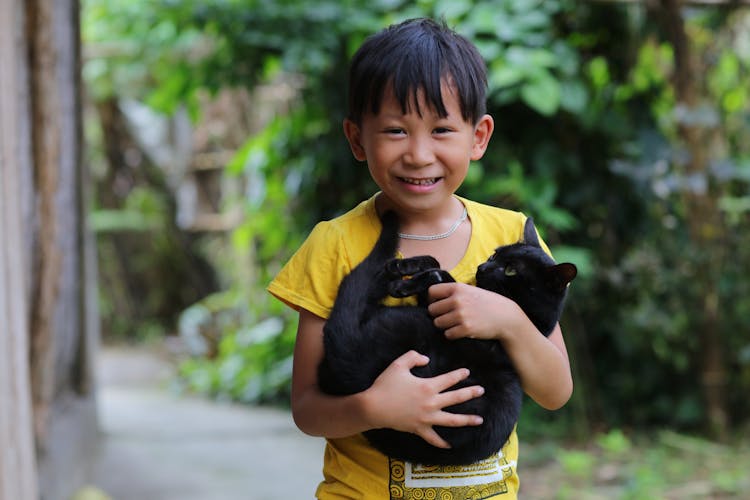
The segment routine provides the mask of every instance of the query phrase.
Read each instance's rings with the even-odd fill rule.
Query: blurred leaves
[[[571,419],[588,432],[592,424],[697,427],[706,416],[696,380],[702,361],[696,329],[701,323],[705,273],[716,274],[722,322],[714,337],[726,354],[731,413],[736,424],[747,420],[750,404],[743,396],[750,388],[750,286],[746,277],[750,264],[750,169],[750,50],[748,9],[692,9],[685,19],[705,75],[702,101],[693,107],[675,101],[675,52],[645,6],[534,0],[304,1],[227,0],[210,2],[166,0],[150,2],[84,0],[85,78],[92,94],[134,97],[164,111],[186,104],[197,117],[196,92],[231,86],[255,87],[293,80],[296,93],[287,110],[278,113],[238,150],[226,174],[248,181],[242,198],[232,201],[244,210],[243,224],[231,234],[233,252],[219,259],[233,299],[213,304],[203,300],[182,317],[218,327],[212,355],[191,359],[184,372],[190,385],[217,395],[249,401],[282,399],[287,389],[296,315],[267,295],[263,288],[316,222],[340,214],[375,191],[365,166],[354,161],[340,132],[348,60],[367,35],[391,23],[415,16],[441,17],[476,44],[487,62],[490,85],[489,111],[497,125],[485,158],[472,164],[461,194],[479,201],[522,211],[534,217],[557,259],[576,262],[581,276],[573,283],[564,325],[574,368],[578,369],[574,400],[553,418],[560,423]],[[703,192],[720,211],[724,234],[712,248],[697,248],[691,238],[686,199]],[[684,169],[688,157],[679,135],[684,126],[704,126],[714,134],[706,146],[713,156],[708,170],[688,175]],[[100,227],[127,227],[136,223],[129,213],[119,214],[99,213]],[[612,434],[599,443],[606,454],[632,451],[623,435]],[[659,478],[641,469],[632,472],[633,499]],[[564,467],[582,476],[594,474],[596,465],[572,454]],[[523,419],[551,422],[551,417],[530,407]],[[142,222],[151,220],[149,204],[142,204]]]
[[[740,498],[748,485],[748,479],[742,471],[750,456],[747,444],[723,445],[696,437],[671,431],[661,431],[639,436],[631,436],[618,428],[608,432],[594,434],[589,445],[578,447],[551,447],[547,445],[526,445],[525,455],[535,464],[531,467],[527,465],[524,476],[530,479],[526,487],[527,494],[535,498],[582,499],[607,498],[630,499],[695,498]],[[548,450],[539,447],[548,446]]]

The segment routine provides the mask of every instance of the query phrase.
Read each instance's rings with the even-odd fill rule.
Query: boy
[[[425,356],[410,351],[393,362],[367,391],[337,398],[319,392],[316,370],[323,354],[323,326],[333,304],[341,279],[369,253],[381,230],[378,215],[390,209],[398,213],[401,230],[399,256],[432,255],[458,282],[431,286],[429,312],[449,339],[467,337],[499,340],[514,362],[525,392],[544,408],[557,409],[567,402],[573,389],[567,353],[559,324],[548,338],[541,335],[513,301],[473,286],[476,269],[498,246],[516,242],[522,237],[525,215],[480,204],[454,195],[465,178],[470,161],[482,158],[494,128],[493,119],[485,113],[486,68],[474,45],[445,26],[426,19],[416,19],[390,27],[366,40],[354,57],[350,71],[348,118],[344,122],[344,131],[356,160],[365,161],[380,191],[344,215],[316,226],[310,236],[269,286],[270,292],[300,312],[292,385],[292,409],[296,425],[305,433],[328,438],[323,467],[324,478],[315,495],[319,498],[516,498],[518,487],[516,464],[518,454],[517,435],[513,433],[498,455],[465,467],[438,467],[406,463],[381,455],[360,434],[367,429],[388,427],[417,434],[435,446],[448,447],[432,426],[482,425],[480,416],[448,413],[442,409],[483,394],[481,386],[447,390],[468,375],[465,369],[426,379],[411,375],[410,368],[427,363]]]

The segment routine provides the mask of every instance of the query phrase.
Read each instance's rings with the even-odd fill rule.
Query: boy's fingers
[[[414,350],[410,350],[393,361],[393,364],[405,367],[406,369],[410,369],[416,366],[423,366],[430,362],[427,356],[421,354]]]
[[[442,316],[451,310],[451,306],[445,301],[436,300],[431,302],[428,306],[428,311],[433,318],[437,318]],[[441,327],[436,324],[439,329]]]
[[[471,331],[466,327],[462,325],[458,325],[460,326],[446,327],[444,333],[446,339],[451,340],[455,340],[461,338],[476,338],[468,332]]]
[[[440,418],[436,419],[436,423],[433,425],[438,425],[446,427],[454,427],[477,426],[483,424],[483,417],[475,415],[456,414],[448,412],[441,412]]]
[[[484,388],[480,386],[472,386],[441,393],[439,396],[439,404],[441,408],[445,408],[468,401],[469,400],[482,396],[484,393]]]
[[[460,368],[435,377],[433,379],[439,392],[442,392],[458,383],[468,377],[470,373],[468,369],[464,368]]]
[[[451,295],[453,287],[456,283],[440,283],[430,286],[428,289],[428,296],[430,303],[447,297]]]
[[[440,418],[436,419],[435,425],[439,425],[445,427],[460,427],[481,425],[484,421],[481,417],[474,415],[468,415],[454,414],[447,412],[441,412]],[[419,434],[422,438],[430,444],[439,448],[447,449],[451,448],[450,444],[446,441],[435,431],[433,427],[430,427]]]
[[[447,449],[452,448],[448,442],[441,438],[439,434],[431,427],[419,434],[425,441],[434,446],[440,448]]]

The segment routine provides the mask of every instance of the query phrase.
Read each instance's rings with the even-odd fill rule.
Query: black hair
[[[486,96],[487,80],[485,63],[473,44],[447,26],[444,21],[439,22],[424,18],[417,18],[393,25],[367,38],[352,59],[349,74],[349,119],[360,125],[365,113],[378,114],[386,87],[391,86],[403,113],[407,113],[413,103],[421,117],[417,95],[422,89],[425,101],[441,118],[448,115],[442,98],[441,85],[446,79],[457,94],[463,119],[467,122],[476,123],[486,113]]]

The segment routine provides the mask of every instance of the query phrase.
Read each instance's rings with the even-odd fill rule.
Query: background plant
[[[354,162],[340,133],[347,62],[364,37],[390,23],[416,16],[440,17],[477,43],[488,64],[491,88],[489,110],[498,125],[485,159],[474,164],[460,194],[534,215],[558,259],[575,261],[583,272],[572,288],[564,325],[576,379],[576,395],[564,411],[549,414],[527,404],[521,432],[533,437],[536,422],[546,421],[544,428],[587,435],[591,426],[671,426],[691,430],[709,422],[719,433],[748,419],[745,397],[750,384],[750,331],[747,327],[748,203],[748,15],[745,9],[724,7],[672,9],[670,1],[651,6],[536,0],[326,2],[322,1],[112,2],[89,0],[85,3],[85,46],[111,48],[109,55],[89,57],[84,70],[93,99],[132,97],[168,114],[184,106],[198,120],[201,93],[293,81],[297,92],[288,105],[239,149],[226,174],[249,184],[244,196],[235,200],[246,216],[225,245],[204,254],[213,264],[220,293],[197,302],[182,314],[182,329],[213,340],[215,348],[185,364],[184,376],[191,387],[242,401],[284,400],[288,386],[295,315],[269,297],[263,288],[316,222],[343,212],[375,190],[364,167]],[[716,372],[722,398],[708,401],[696,378],[708,380]],[[721,313],[712,324],[704,321],[713,303]]]

